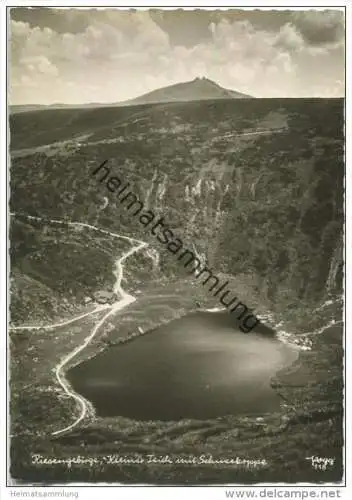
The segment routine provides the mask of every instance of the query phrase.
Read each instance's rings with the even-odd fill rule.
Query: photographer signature
[[[324,471],[333,466],[335,462],[335,458],[322,457],[314,456],[310,456],[305,459],[310,461],[312,466],[315,470],[324,470]]]

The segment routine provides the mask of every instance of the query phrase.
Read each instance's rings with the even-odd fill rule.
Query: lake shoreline
[[[68,377],[76,391],[92,401],[100,417],[125,417],[138,420],[180,420],[187,418],[200,420],[216,418],[226,415],[260,415],[279,409],[280,399],[270,385],[271,378],[278,370],[290,365],[298,356],[297,350],[281,343],[273,331],[263,325],[256,334],[244,335],[227,311],[215,313],[198,311],[151,331],[155,335],[138,335],[139,342],[124,342],[125,351],[118,350],[119,342],[100,355],[69,372]]]
[[[158,328],[162,326],[166,327],[167,325],[176,320],[180,319],[198,312],[204,312],[211,313],[215,315],[224,311],[218,308],[200,307],[190,303],[188,307],[173,311],[173,316],[163,321],[161,318],[154,319],[147,329],[141,333],[131,336],[120,337],[117,341],[112,342],[108,345],[98,346],[96,338],[90,348],[90,352],[82,352],[82,355],[78,356],[72,364],[66,366],[65,377],[67,380],[66,373],[80,364],[89,360],[95,357],[111,347],[122,346],[142,336],[148,335],[152,333]],[[111,417],[102,417],[98,415],[93,404],[89,401],[92,411],[89,416],[89,422],[91,423],[99,421],[100,424],[103,419],[111,419]],[[274,372],[271,380],[276,378],[279,373],[290,369],[291,365],[289,366]],[[119,314],[123,322],[124,315],[128,315],[128,308]],[[283,344],[284,344],[275,331],[275,340]],[[117,415],[113,418],[132,420],[127,417],[119,416]],[[299,363],[300,352],[298,352],[297,358],[292,364]],[[297,345],[291,344],[291,347],[298,350]],[[138,307],[138,300],[133,305]],[[257,416],[254,416],[253,419],[254,421]],[[136,325],[136,327],[136,333],[138,330]],[[136,422],[140,420],[135,419]],[[244,336],[248,335],[243,333]],[[270,417],[270,411],[268,415]]]
[[[161,326],[166,326],[173,321],[179,319],[197,312],[209,312],[216,314],[221,312],[218,307],[214,307],[206,300],[195,303],[193,294],[188,293],[193,290],[189,283],[182,282],[181,290],[176,291],[175,297],[181,297],[177,302],[178,307],[169,308],[169,314],[166,318],[163,313],[159,313],[156,317],[152,317],[148,312],[149,295],[153,296],[157,304],[162,302],[164,289],[155,296],[149,289],[143,290],[143,295],[137,294],[137,290],[134,286],[131,291],[132,295],[136,295],[136,301],[130,306],[117,313],[114,323],[118,322],[117,331],[121,331],[122,335],[115,341],[113,340],[107,344],[105,338],[103,342],[102,337],[109,339],[110,334],[103,331],[100,334],[83,352],[78,355],[72,363],[67,365],[64,375],[66,379],[66,372],[80,364],[89,360],[111,347],[118,345],[124,345],[142,336],[151,334],[156,329]],[[270,384],[274,384],[273,390],[278,393],[281,398],[281,391],[278,391],[276,381],[287,373],[290,373],[291,369],[298,369],[305,361],[305,348],[280,335],[280,330],[275,332],[275,336],[280,343],[285,343],[298,350],[298,359],[294,361],[292,366],[287,367],[273,374]],[[89,425],[98,423],[104,427],[104,420],[110,420],[110,417],[99,417],[96,413],[94,406],[89,402],[92,409],[87,416],[85,424]],[[262,324],[270,325],[268,328],[275,330],[275,314],[271,312],[262,313],[268,308],[261,307],[261,314],[258,314]],[[129,330],[135,332],[131,335],[123,335],[124,325],[125,319],[129,317],[132,308],[138,312],[135,319],[129,325]],[[282,408],[278,413],[285,419],[286,410]],[[126,419],[126,417],[115,416],[116,423]],[[319,329],[319,333],[331,326],[330,322],[323,327]],[[142,319],[136,318],[140,312],[142,315]],[[137,331],[142,326],[143,334]],[[179,283],[176,283],[174,288],[178,289]],[[185,302],[183,305],[179,305],[182,303],[181,296]],[[296,339],[301,338],[297,334]],[[310,335],[315,335],[313,331]],[[265,417],[270,418],[270,414]],[[127,421],[133,421],[128,418]],[[244,336],[248,335],[243,333]]]

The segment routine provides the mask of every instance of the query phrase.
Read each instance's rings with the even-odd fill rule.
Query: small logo
[[[335,462],[335,458],[322,457],[316,456],[310,456],[305,459],[310,461],[312,466],[315,470],[321,470],[325,471],[332,467],[333,466]]]

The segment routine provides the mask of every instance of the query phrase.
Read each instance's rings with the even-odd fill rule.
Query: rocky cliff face
[[[106,187],[91,176],[91,171],[106,159],[112,173],[130,185],[129,190],[137,195],[156,216],[164,216],[167,223],[188,248],[192,249],[218,273],[246,276],[260,295],[274,303],[283,302],[293,308],[300,301],[316,301],[341,290],[342,278],[344,152],[343,147],[343,100],[258,100],[182,103],[152,106],[74,111],[62,110],[26,113],[11,117],[13,159],[11,169],[11,210],[33,214],[87,221],[118,232],[150,241],[152,248],[149,259],[155,276],[172,276],[180,273],[179,265],[137,222]],[[25,131],[27,126],[34,131],[29,137]]]

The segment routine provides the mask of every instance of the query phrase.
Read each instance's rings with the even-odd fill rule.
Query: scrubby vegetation
[[[106,158],[113,169],[158,214],[163,215],[177,234],[207,255],[211,264],[218,272],[243,273],[254,276],[262,292],[276,304],[284,297],[289,300],[318,299],[327,291],[341,290],[342,266],[343,176],[343,101],[338,99],[324,100],[258,100],[180,103],[161,105],[75,111],[61,110],[23,113],[11,117],[13,149],[50,144],[59,138],[73,141],[77,134],[87,136],[70,156],[51,157],[42,152],[14,159],[12,163],[12,193],[11,204],[15,210],[43,215],[81,219],[143,238],[148,237],[130,215],[123,211],[111,193],[108,206],[100,211],[102,200],[108,193],[88,174]],[[162,273],[177,273],[177,265],[166,255],[161,255]],[[269,130],[269,134],[235,136],[257,130]],[[29,123],[34,133],[22,137],[21,132]]]

